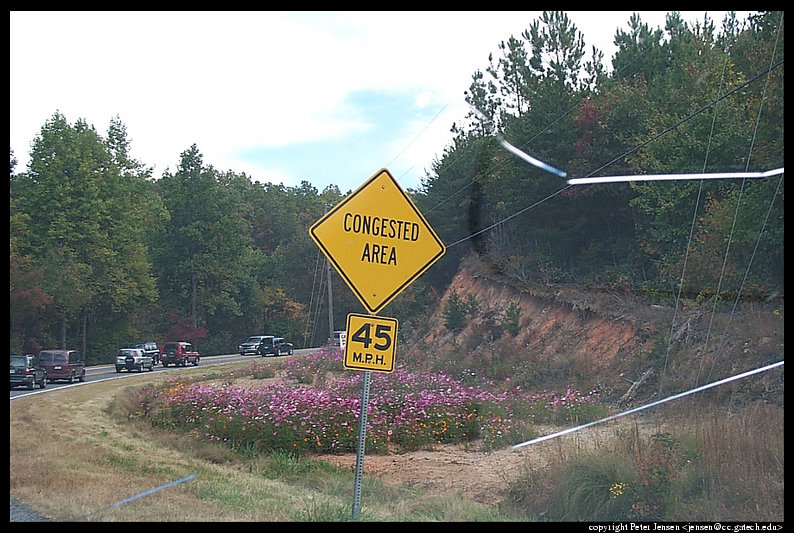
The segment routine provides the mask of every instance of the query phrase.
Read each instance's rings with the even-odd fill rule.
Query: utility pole
[[[329,336],[330,342],[334,342],[334,322],[331,279],[331,266],[330,261],[327,261],[327,274],[328,296],[328,314],[329,332]]]
[[[328,337],[330,342],[333,343],[334,339],[334,318],[333,311],[332,290],[332,286],[331,282],[332,278],[331,274],[331,264],[329,259],[326,259],[327,271],[328,302],[328,313],[329,335]],[[326,204],[325,209],[326,214],[329,208]]]
[[[191,272],[192,297],[191,311],[193,322],[193,329],[197,328],[196,304],[197,282],[197,278],[195,270]]]

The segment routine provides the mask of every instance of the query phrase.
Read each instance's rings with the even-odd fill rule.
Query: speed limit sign
[[[381,372],[392,372],[394,367],[398,320],[391,318],[386,318],[372,315],[348,314],[346,331],[347,337],[344,355],[344,368],[351,370],[363,370]]]

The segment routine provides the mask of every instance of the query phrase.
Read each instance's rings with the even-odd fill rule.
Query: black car
[[[42,389],[46,387],[47,379],[47,375],[45,369],[41,366],[37,357],[29,354],[27,355],[10,355],[10,388],[17,386],[25,386],[32,391],[37,384]]]
[[[263,345],[260,349],[260,355],[265,356],[269,355],[278,356],[286,354],[291,356],[293,353],[293,344],[280,337],[273,337],[263,341]]]

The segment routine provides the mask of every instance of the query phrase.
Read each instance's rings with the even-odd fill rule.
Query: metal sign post
[[[358,440],[357,453],[354,480],[354,493],[352,511],[352,516],[353,520],[358,520],[360,516],[361,498],[361,488],[363,472],[363,466],[365,447],[366,431],[371,375],[370,371],[363,372],[363,379],[361,397],[361,403]]]
[[[394,354],[396,346],[397,328],[397,319],[351,313],[347,318],[346,328],[347,337],[344,363],[345,369],[364,370],[362,387],[357,454],[354,483],[354,494],[352,512],[353,519],[358,521],[360,514],[361,486],[365,448],[369,397],[371,378],[371,371],[382,372],[391,372],[394,368]]]

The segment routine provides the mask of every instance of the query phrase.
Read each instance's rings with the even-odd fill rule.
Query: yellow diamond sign
[[[445,253],[444,245],[392,175],[384,167],[327,213],[310,228],[310,235],[350,288],[369,312],[375,314],[392,300]]]

